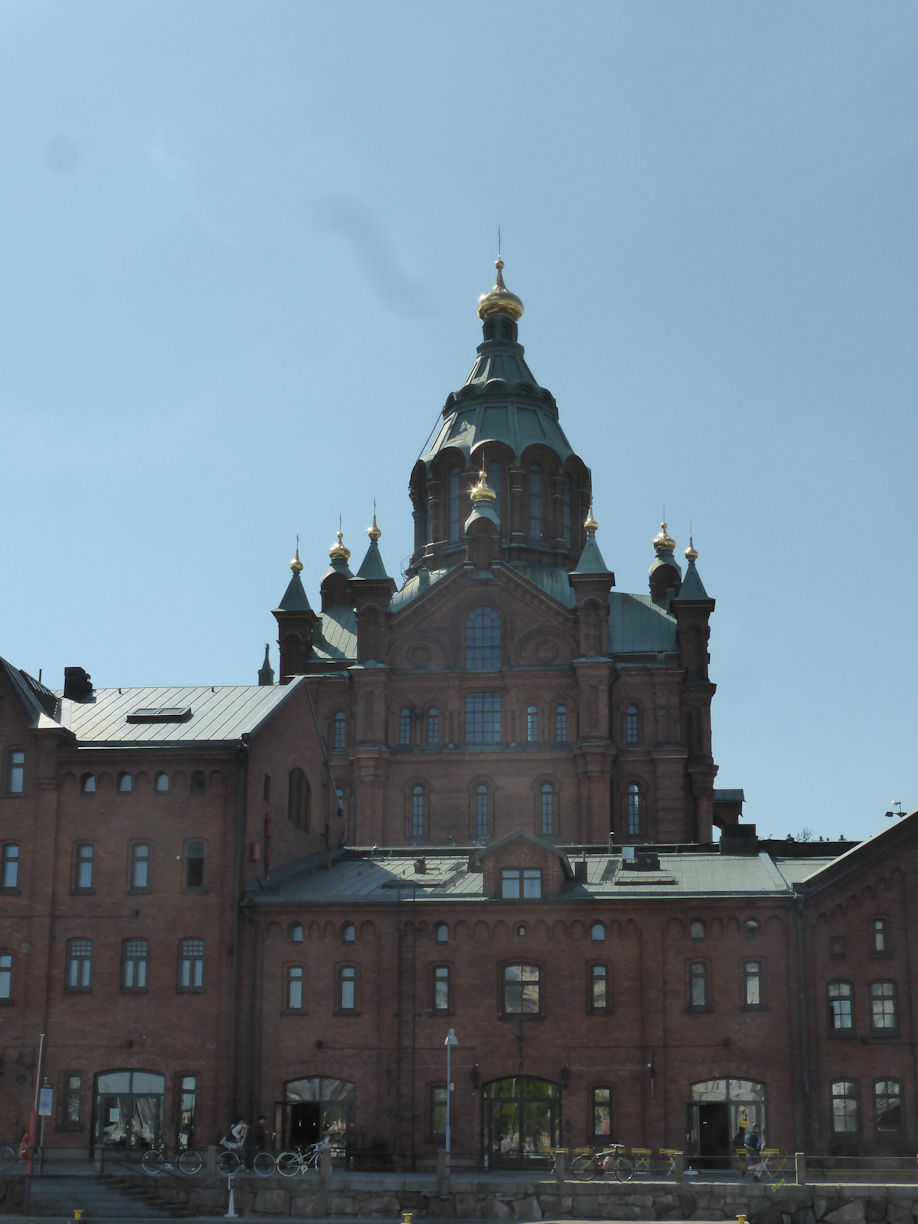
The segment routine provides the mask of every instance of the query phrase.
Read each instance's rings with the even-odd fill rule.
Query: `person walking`
[[[758,1123],[755,1123],[746,1135],[744,1144],[747,1158],[747,1164],[743,1171],[743,1177],[748,1172],[752,1174],[753,1180],[760,1181],[763,1168],[761,1159],[762,1139]]]

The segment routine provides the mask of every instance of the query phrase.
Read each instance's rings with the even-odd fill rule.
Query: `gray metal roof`
[[[676,649],[676,618],[655,603],[649,595],[641,595],[612,591],[610,595],[609,629],[610,653],[614,654],[671,652]]]
[[[220,743],[236,741],[255,730],[297,688],[296,681],[284,686],[200,686],[150,687],[95,690],[89,700],[60,699],[60,724],[71,731],[82,746],[101,746],[109,744]],[[162,716],[137,712],[174,711]],[[140,721],[128,721],[129,716],[139,717]],[[191,713],[180,717],[185,710]]]
[[[357,627],[355,610],[351,607],[336,605],[323,611],[321,615],[320,628],[313,640],[313,659],[329,662],[355,661],[357,656]]]
[[[469,858],[479,847],[450,852],[419,847],[374,853],[362,858],[345,858],[329,868],[316,869],[314,865],[279,876],[271,886],[256,889],[249,897],[253,905],[391,904],[428,900],[466,902],[484,902],[482,872],[469,870]],[[638,870],[628,866],[618,854],[586,853],[586,881],[573,881],[560,897],[567,902],[580,897],[611,904],[636,899],[738,897],[762,898],[792,895],[797,877],[817,870],[824,860],[789,860],[776,863],[764,852],[754,856],[730,856],[713,853],[659,854],[660,870]]]

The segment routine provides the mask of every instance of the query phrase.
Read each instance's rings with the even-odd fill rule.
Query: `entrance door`
[[[321,1138],[320,1122],[321,1114],[320,1106],[318,1102],[305,1101],[292,1103],[290,1107],[289,1140],[290,1147],[303,1147],[318,1142]]]
[[[726,1103],[701,1103],[692,1107],[696,1112],[696,1130],[698,1145],[698,1152],[696,1162],[699,1168],[722,1168],[729,1167],[731,1157],[728,1107]]]
[[[526,1077],[510,1077],[483,1085],[483,1154],[489,1167],[523,1168],[544,1157],[548,1148],[559,1146],[560,1124],[560,1091],[558,1086],[550,1081]]]
[[[162,1139],[161,1124],[165,1078],[159,1074],[130,1070],[118,1070],[97,1075],[94,1109],[93,1135],[97,1144],[126,1148],[145,1148]]]

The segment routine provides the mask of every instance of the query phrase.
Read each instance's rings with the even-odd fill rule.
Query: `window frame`
[[[643,795],[640,785],[635,782],[630,782],[626,790],[626,824],[628,837],[638,837],[642,836],[643,818]]]
[[[503,623],[499,614],[492,606],[484,604],[470,609],[464,620],[464,670],[471,672],[498,672],[502,666]]]
[[[710,965],[707,960],[695,959],[688,962],[687,969],[688,1001],[687,1011],[699,1013],[712,1011],[711,998]]]
[[[149,940],[142,937],[131,937],[122,940],[120,989],[122,993],[143,994],[149,990]]]
[[[891,933],[889,921],[884,917],[873,918],[871,926],[871,947],[870,954],[872,958],[885,958],[892,955]]]
[[[14,1003],[13,988],[13,979],[14,961],[12,952],[0,949],[0,1006],[9,1006]]]
[[[500,876],[501,886],[500,899],[517,900],[537,900],[542,898],[542,869],[529,867],[506,867],[501,869]]]
[[[440,963],[431,966],[431,1012],[435,1014],[452,1014],[453,1010],[452,987],[452,972],[450,964]]]
[[[558,833],[558,805],[557,801],[558,793],[556,786],[550,781],[544,781],[539,784],[537,795],[538,807],[538,827],[540,835],[544,837],[555,837]]]
[[[94,891],[94,871],[95,865],[94,844],[90,842],[75,842],[73,853],[73,869],[71,893],[90,893]]]
[[[742,1010],[764,1010],[763,976],[764,972],[763,962],[759,959],[744,959],[742,967]]]
[[[501,968],[501,1017],[520,1020],[540,1018],[544,1015],[543,982],[542,966],[538,962],[526,961],[514,961],[503,964]],[[510,976],[517,972],[519,976]]]
[[[336,966],[336,1000],[335,1015],[358,1015],[358,989],[359,979],[357,966],[352,963],[341,963]]]
[[[0,852],[0,891],[8,893],[17,893],[21,891],[20,879],[21,867],[21,847],[19,842],[10,841],[4,843]]]
[[[568,718],[566,705],[562,702],[555,706],[554,717],[554,738],[556,744],[566,743],[568,739]]]
[[[830,1082],[831,1131],[833,1135],[845,1135],[860,1134],[861,1127],[860,1116],[860,1095],[858,1081],[843,1079]],[[840,1120],[844,1121],[845,1125],[839,1125]]]
[[[6,794],[10,797],[20,797],[26,794],[25,778],[26,770],[26,750],[15,748],[9,748],[7,755],[6,788]]]
[[[607,1014],[612,1011],[611,992],[611,977],[608,962],[591,962],[588,966],[588,981],[587,986],[588,994],[587,1009],[590,1014]]]
[[[606,1146],[612,1134],[613,1088],[611,1084],[596,1084],[590,1086],[589,1095],[591,1138],[595,1141],[594,1146]],[[604,1110],[606,1120],[605,1127],[596,1125],[603,1115]]]
[[[899,1030],[898,991],[896,982],[888,978],[869,982],[871,1029],[872,1035],[888,1037],[897,1035]]]
[[[67,939],[66,948],[66,963],[64,989],[68,993],[88,993],[92,990],[93,968],[93,940],[88,937],[80,936]]]
[[[872,1084],[874,1131],[877,1136],[893,1134],[902,1134],[904,1129],[904,1097],[902,1080],[894,1076],[874,1080]],[[895,1125],[881,1125],[880,1100],[889,1101],[895,1101],[894,1109],[896,1116]],[[893,1112],[887,1107],[885,1113]],[[881,1092],[881,1084],[885,1089]]]
[[[639,746],[641,742],[641,727],[640,710],[638,706],[632,703],[626,707],[624,716],[625,728],[625,744],[629,747]]]
[[[200,994],[205,992],[205,974],[206,944],[203,938],[194,936],[186,936],[179,940],[177,958],[177,973],[176,992],[184,994]]]
[[[413,843],[425,842],[428,824],[427,805],[427,795],[425,786],[419,782],[412,786],[409,798],[410,836]]]
[[[412,709],[408,706],[404,706],[399,709],[398,724],[398,735],[397,742],[400,747],[412,746]]]
[[[440,716],[438,706],[432,706],[426,711],[425,726],[426,745],[438,745],[440,741]]]
[[[526,711],[526,735],[527,743],[539,743],[539,713],[537,705],[533,704],[528,704]]]
[[[144,893],[150,891],[151,843],[143,841],[131,841],[128,848],[128,893]],[[138,877],[142,874],[144,878],[144,883],[138,883]],[[140,850],[146,851],[143,855]]]
[[[74,1131],[83,1130],[83,1109],[82,1104],[84,1075],[82,1071],[65,1069],[60,1072],[59,1083],[57,1130]]]
[[[830,1035],[855,1036],[855,1005],[853,984],[846,980],[834,979],[826,983],[827,1028]]]
[[[283,997],[284,1001],[283,1011],[286,1013],[301,1014],[306,1013],[306,968],[301,962],[285,964],[284,971]]]
[[[186,839],[183,845],[182,871],[182,892],[197,893],[206,891],[205,869],[206,865],[206,841],[202,838],[195,837]],[[192,854],[192,847],[200,847],[200,854]]]
[[[464,728],[465,744],[502,744],[502,693],[493,691],[474,691],[465,694],[465,723]]]

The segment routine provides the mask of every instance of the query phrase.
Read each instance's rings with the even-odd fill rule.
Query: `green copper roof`
[[[576,567],[573,572],[578,574],[589,575],[610,573],[603,558],[595,538],[595,530],[588,530],[586,542]]]
[[[370,544],[356,576],[362,579],[389,579],[380,552],[377,539],[371,538]]]
[[[294,571],[284,595],[276,611],[306,611],[310,610],[309,602],[300,578],[299,572]]]
[[[696,568],[695,561],[689,559],[687,571],[680,590],[676,597],[677,601],[698,600],[708,601],[710,598],[706,591]]]

